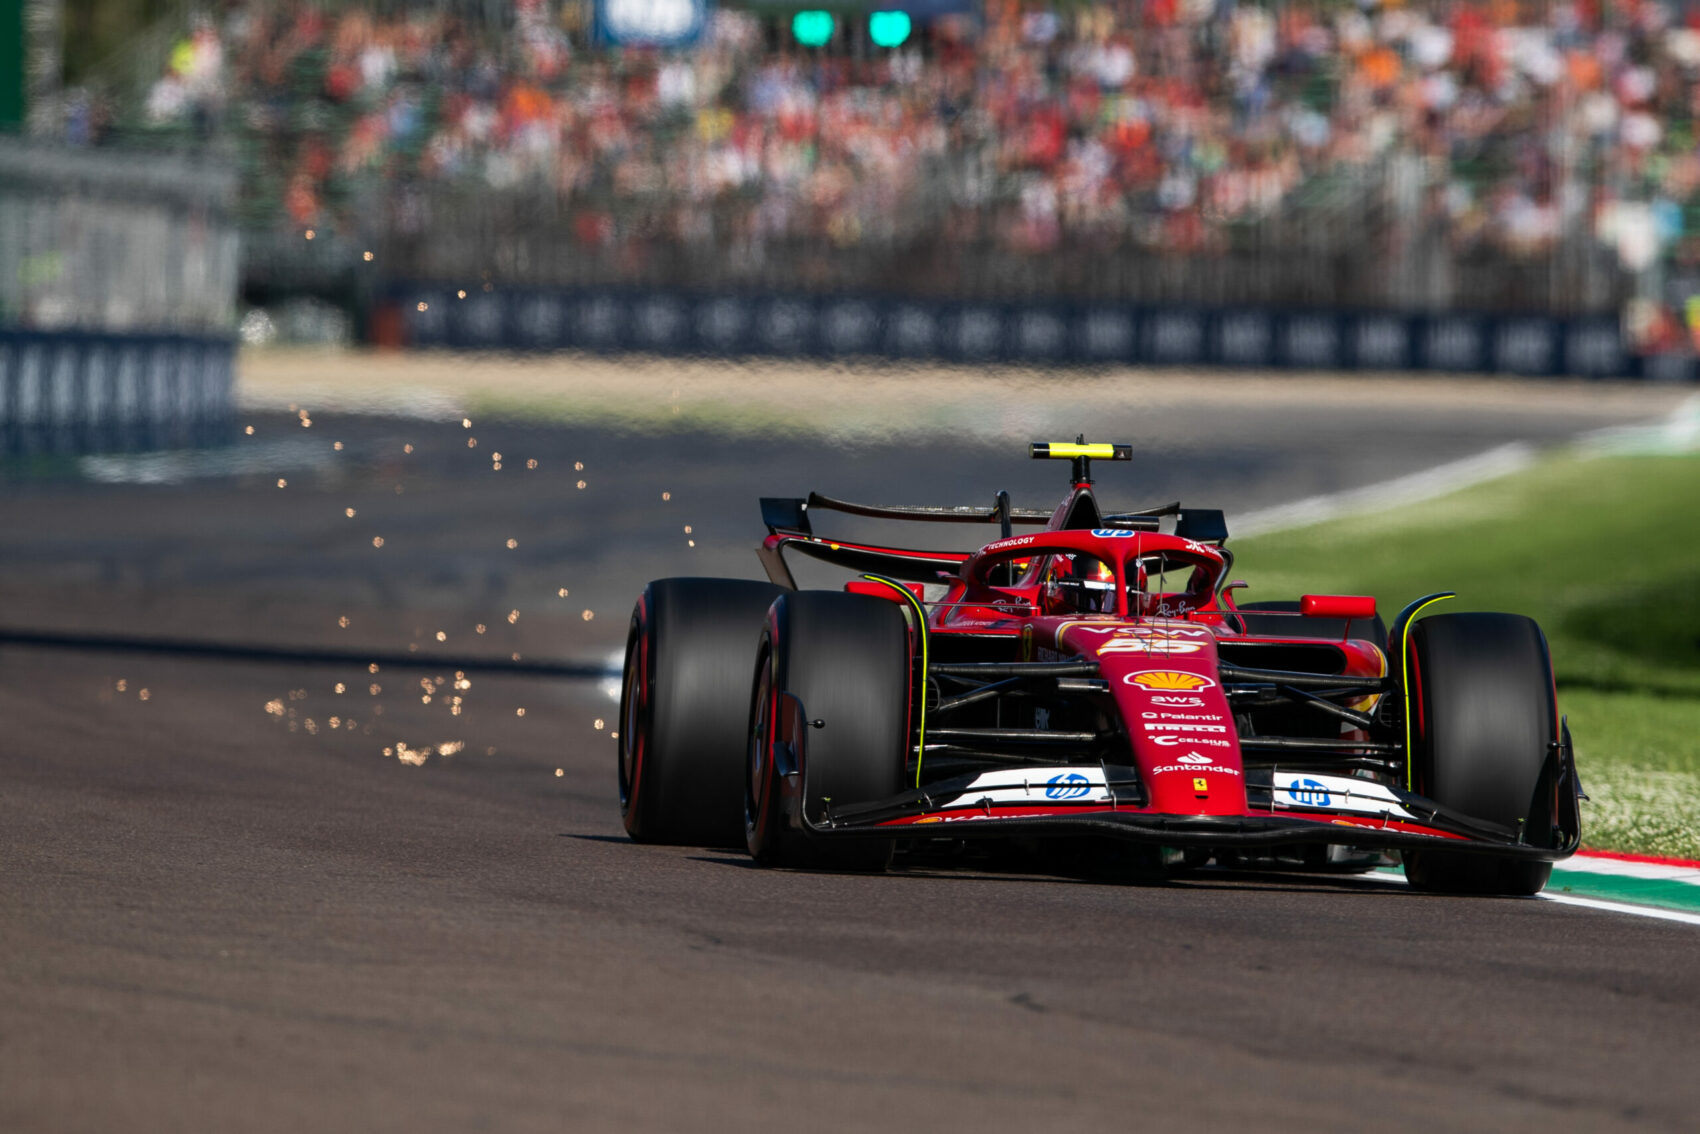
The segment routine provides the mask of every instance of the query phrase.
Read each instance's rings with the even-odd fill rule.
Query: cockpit
[[[1041,609],[1048,614],[1068,614],[1075,613],[1118,614],[1116,571],[1108,562],[1086,553],[1054,554],[1044,559],[1039,582]]]
[[[1084,551],[1057,552],[1033,556],[1024,563],[1010,564],[1016,588],[1037,587],[1040,611],[1053,615],[1177,616],[1213,605],[1215,584],[1223,566],[1220,560],[1191,552],[1165,549],[1138,552],[1123,559],[1120,583],[1115,563]],[[1125,606],[1119,597],[1125,593]]]
[[[1126,561],[1128,608],[1129,615],[1175,616],[1210,605],[1214,599],[1215,585],[1224,565],[1218,560],[1190,553],[1166,550],[1131,557]]]

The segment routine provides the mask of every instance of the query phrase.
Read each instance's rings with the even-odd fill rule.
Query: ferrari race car
[[[626,831],[637,841],[745,847],[760,863],[846,870],[884,870],[895,855],[1054,852],[1164,871],[1200,868],[1365,869],[1398,858],[1413,886],[1451,892],[1532,895],[1580,841],[1579,786],[1567,723],[1559,717],[1547,641],[1532,619],[1505,613],[1429,613],[1448,593],[1415,600],[1385,628],[1372,597],[1309,594],[1292,603],[1237,603],[1222,511],[1168,506],[1106,514],[1093,493],[1090,460],[1131,460],[1129,445],[1034,443],[1031,456],[1072,461],[1071,491],[1053,512],[1016,510],[1002,491],[990,507],[864,506],[818,496],[760,501],[768,534],[758,552],[770,581],[675,577],[649,583],[635,606],[625,655],[618,760],[620,806]],[[812,530],[822,511],[879,519],[998,524],[1001,536],[974,552],[912,550],[832,540]],[[841,590],[798,590],[786,554],[804,554],[855,573]]]

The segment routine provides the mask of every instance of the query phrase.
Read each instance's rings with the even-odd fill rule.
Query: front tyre
[[[626,651],[620,713],[618,771],[621,816],[627,833],[637,842],[734,847],[743,843],[740,785],[744,760],[749,664],[765,612],[782,589],[771,584],[731,579],[677,578],[654,581],[646,587],[634,610]]]
[[[853,871],[880,871],[890,863],[893,840],[809,835],[792,822],[797,806],[816,825],[825,821],[830,810],[887,798],[900,792],[907,748],[910,677],[909,629],[899,606],[881,599],[837,592],[788,592],[772,605],[760,642],[750,706],[745,772],[745,829],[747,850],[762,864]],[[787,808],[787,776],[802,785]]]
[[[1552,787],[1543,777],[1559,728],[1550,658],[1546,641],[1538,625],[1526,617],[1492,612],[1435,615],[1419,622],[1410,633],[1412,772],[1414,790],[1455,812],[1502,826],[1535,847],[1554,845]],[[1550,876],[1551,863],[1520,858],[1422,849],[1403,853],[1406,876],[1413,887],[1428,891],[1527,896],[1540,892]]]

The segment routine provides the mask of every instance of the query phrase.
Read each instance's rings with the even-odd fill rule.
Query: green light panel
[[[912,29],[912,21],[908,13],[903,11],[880,11],[870,14],[868,27],[870,38],[876,46],[883,48],[895,48],[901,46],[910,36]]]
[[[814,10],[806,10],[795,13],[792,22],[793,36],[799,44],[810,47],[822,47],[832,38],[835,24],[834,17],[826,11]]]

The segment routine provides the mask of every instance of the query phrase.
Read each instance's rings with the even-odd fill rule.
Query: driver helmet
[[[1085,613],[1112,613],[1116,610],[1114,570],[1106,563],[1090,555],[1074,555],[1070,561],[1064,579],[1072,585],[1066,588],[1076,610]]]

